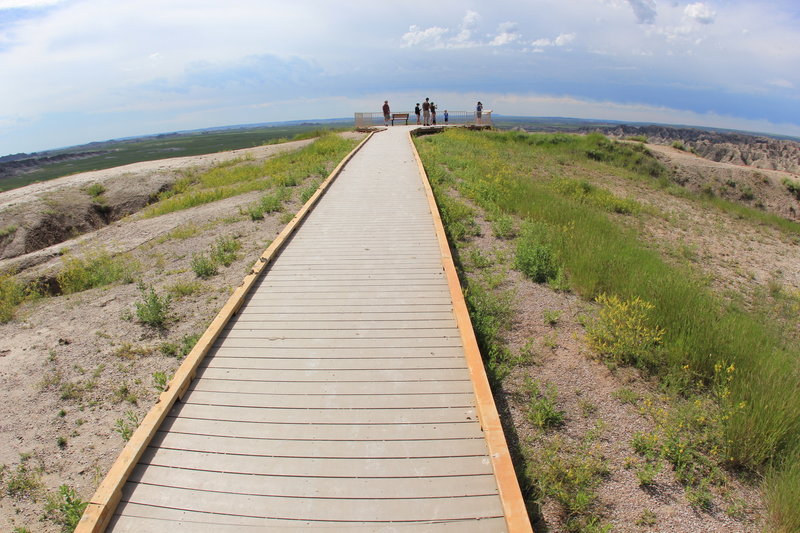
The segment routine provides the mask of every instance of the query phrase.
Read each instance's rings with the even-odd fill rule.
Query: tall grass
[[[0,323],[5,323],[11,321],[15,314],[16,309],[24,300],[26,296],[25,285],[13,275],[9,273],[0,273]]]
[[[355,146],[355,141],[346,139],[331,133],[323,135],[311,144],[299,150],[278,155],[261,163],[256,163],[246,159],[239,159],[222,163],[203,173],[190,173],[176,182],[172,190],[162,194],[159,201],[145,210],[144,216],[153,217],[221,200],[254,191],[259,191],[281,186],[294,186],[310,176],[323,177]]]
[[[701,283],[692,271],[670,265],[638,238],[637,234],[614,221],[603,208],[552,184],[567,171],[579,175],[602,162],[607,172],[633,172],[646,177],[662,177],[666,171],[660,170],[657,162],[638,150],[588,136],[503,134],[454,131],[417,141],[420,152],[433,177],[452,173],[459,190],[481,206],[521,216],[546,228],[546,245],[551,246],[567,272],[570,286],[582,296],[591,300],[604,293],[625,300],[639,298],[655,305],[648,315],[652,326],[665,330],[656,361],[645,361],[660,375],[676,374],[688,366],[701,383],[711,384],[716,364],[735,365],[737,378],[731,385],[730,400],[738,406],[723,426],[725,463],[759,472],[780,460],[780,472],[769,479],[781,479],[784,486],[800,486],[800,471],[797,454],[784,457],[800,438],[799,355],[762,316],[750,314],[724,302]],[[797,517],[800,512],[798,492],[781,491],[781,512]]]
[[[68,294],[82,291],[120,281],[128,283],[132,282],[139,269],[139,264],[127,254],[113,256],[103,249],[89,252],[82,257],[67,255],[62,258],[62,268],[57,277],[58,284],[63,294]]]

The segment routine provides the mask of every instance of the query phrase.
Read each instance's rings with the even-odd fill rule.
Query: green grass
[[[129,254],[122,254],[114,256],[104,250],[100,249],[88,252],[80,258],[66,254],[62,259],[62,267],[56,278],[61,291],[65,294],[75,293],[121,281],[127,283],[133,282],[135,277],[138,273],[140,266]]]
[[[49,154],[72,154],[81,152],[104,150],[108,152],[78,159],[46,164],[37,170],[6,179],[0,180],[0,191],[21,187],[37,181],[44,181],[71,174],[114,167],[142,161],[206,154],[283,142],[311,138],[333,131],[339,131],[343,129],[337,125],[330,129],[325,129],[315,125],[287,125],[283,126],[246,128],[232,130],[178,134],[169,134],[124,141],[113,141],[55,151]]]
[[[27,294],[25,284],[19,280],[16,276],[8,273],[0,273],[0,323],[5,323],[10,321],[14,318],[17,307],[22,304],[25,299]]]
[[[736,365],[736,378],[729,386],[728,401],[737,406],[721,424],[719,464],[761,472],[775,461],[780,461],[782,475],[790,479],[783,486],[800,485],[800,477],[791,457],[784,459],[800,438],[800,402],[786,400],[795,397],[800,384],[798,365],[800,354],[762,316],[750,314],[716,296],[688,268],[671,266],[633,231],[615,220],[604,206],[586,201],[569,190],[559,190],[558,183],[566,174],[579,177],[602,171],[661,187],[669,174],[657,161],[635,145],[616,143],[591,135],[584,136],[452,131],[416,140],[435,190],[452,187],[489,212],[494,210],[520,217],[537,226],[538,237],[564,267],[570,287],[587,300],[605,294],[627,301],[639,298],[654,305],[644,323],[664,331],[657,353],[648,353],[643,364],[662,376],[674,376],[687,366],[693,374],[692,382],[712,388],[716,364]],[[800,515],[800,501],[792,500],[793,504],[783,503],[781,512]],[[676,380],[670,383],[679,387],[688,383]],[[749,220],[759,220],[747,210]]]
[[[323,178],[355,145],[355,141],[344,139],[334,134],[327,134],[319,138],[311,144],[299,150],[278,155],[260,163],[242,159],[222,163],[205,172],[191,172],[176,182],[172,190],[162,193],[160,200],[144,211],[144,216],[153,217],[213,202],[254,191],[263,191],[273,188],[290,187],[309,177]]]

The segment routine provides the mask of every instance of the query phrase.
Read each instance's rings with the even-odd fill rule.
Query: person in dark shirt
[[[420,120],[421,109],[419,103],[417,103],[414,110],[416,117],[416,124],[420,126],[421,121]]]
[[[429,98],[426,98],[422,105],[423,117],[423,123],[426,127],[430,125],[430,107]]]
[[[430,110],[432,122],[433,125],[436,125],[436,107],[435,105],[432,101],[430,104]]]
[[[384,117],[385,126],[389,126],[390,114],[390,109],[389,105],[387,101],[389,100],[385,101],[383,106],[382,109]]]

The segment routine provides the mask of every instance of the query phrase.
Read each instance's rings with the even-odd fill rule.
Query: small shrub
[[[521,239],[517,246],[515,266],[525,275],[537,283],[544,283],[551,279],[555,278],[558,272],[558,268],[552,248],[548,245],[539,243],[533,243]]]
[[[530,396],[527,408],[527,417],[529,421],[541,429],[556,427],[564,423],[565,411],[557,409],[555,401],[557,396],[556,386],[551,383],[547,383],[543,391],[538,381],[529,378],[525,385],[526,391]]]
[[[788,191],[792,194],[800,201],[800,181],[792,180],[788,178],[784,178],[782,182]]]
[[[87,195],[88,193],[92,198],[96,198],[103,194],[106,190],[104,186],[100,183],[94,183],[90,185],[86,188]]]
[[[747,186],[746,186],[741,189],[740,199],[750,201],[748,200],[753,200],[755,197],[754,193],[751,187]]]
[[[612,393],[612,396],[618,400],[622,403],[627,403],[632,405],[636,405],[641,398],[639,394],[632,390],[627,388],[622,388]]]
[[[516,230],[513,218],[510,215],[502,214],[495,218],[495,219],[492,223],[492,231],[495,237],[502,239],[510,239],[516,237]]]
[[[655,483],[655,479],[662,470],[664,465],[661,461],[645,461],[636,472],[636,475],[640,486],[649,487]]]
[[[679,141],[675,141],[670,145],[674,148],[683,151],[687,151],[687,149],[683,142]]]
[[[190,265],[195,274],[200,278],[205,279],[212,277],[218,273],[217,265],[214,261],[203,253],[197,253],[193,255]]]
[[[638,297],[628,300],[622,300],[616,296],[608,296],[604,293],[597,297],[597,302],[602,305],[599,320],[587,329],[588,338],[591,346],[601,354],[608,357],[616,363],[653,366],[657,359],[654,352],[659,346],[666,331],[655,325],[651,325],[650,314],[654,306]]]
[[[0,274],[0,323],[6,323],[13,319],[17,307],[25,300],[26,292],[24,284],[11,274]]]
[[[125,418],[116,419],[115,424],[115,429],[120,435],[124,441],[128,442],[139,423],[139,419],[135,412],[129,409],[126,413]]]
[[[479,248],[473,248],[469,250],[467,255],[468,263],[472,268],[482,269],[490,267],[493,263],[491,258],[483,253]]]
[[[161,392],[167,390],[167,385],[168,380],[166,372],[161,371],[155,371],[153,375],[154,386],[155,390]]]
[[[115,403],[127,402],[135,406],[138,402],[138,396],[128,387],[127,383],[123,383],[122,385],[113,392],[113,399]]]
[[[169,316],[170,299],[169,295],[159,296],[155,291],[153,287],[146,287],[140,287],[142,294],[142,300],[136,303],[136,315],[140,322],[146,325],[156,328],[163,328]]]
[[[74,531],[78,524],[88,503],[81,500],[73,488],[66,485],[61,485],[58,490],[58,494],[54,496],[48,496],[48,501],[45,507],[46,516],[63,527],[63,531],[70,532]]]
[[[561,316],[562,311],[554,310],[550,310],[548,309],[543,311],[543,317],[546,324],[553,326],[558,322]]]
[[[211,251],[210,256],[211,260],[226,267],[231,265],[237,258],[236,252],[241,248],[241,244],[236,238],[229,236],[220,236],[217,239]]]
[[[655,526],[657,523],[657,517],[655,513],[649,509],[645,509],[640,516],[636,521],[636,525],[647,527]]]
[[[264,195],[259,202],[259,206],[263,214],[264,213],[270,213],[280,211],[282,208],[282,204],[281,200],[278,196],[274,195]]]
[[[301,192],[300,198],[302,203],[304,204],[314,195],[321,185],[321,181],[315,181],[312,183]]]

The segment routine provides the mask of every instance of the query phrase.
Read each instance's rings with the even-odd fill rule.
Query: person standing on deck
[[[479,101],[477,102],[476,111],[476,120],[477,124],[481,124],[483,104]]]
[[[444,121],[445,125],[447,125],[449,120],[449,115],[447,110],[445,110],[444,113]]]
[[[421,104],[417,103],[414,110],[416,117],[416,124],[419,125],[420,125],[421,122],[420,119],[421,110],[420,105]]]
[[[385,101],[383,106],[382,109],[384,117],[385,126],[387,126],[388,128],[390,117],[390,109],[389,105],[388,100],[386,101]]]
[[[430,107],[429,98],[426,98],[422,105],[423,117],[423,126],[430,126]]]
[[[432,101],[430,104],[430,108],[432,123],[434,125],[436,125],[436,107],[435,105]]]

